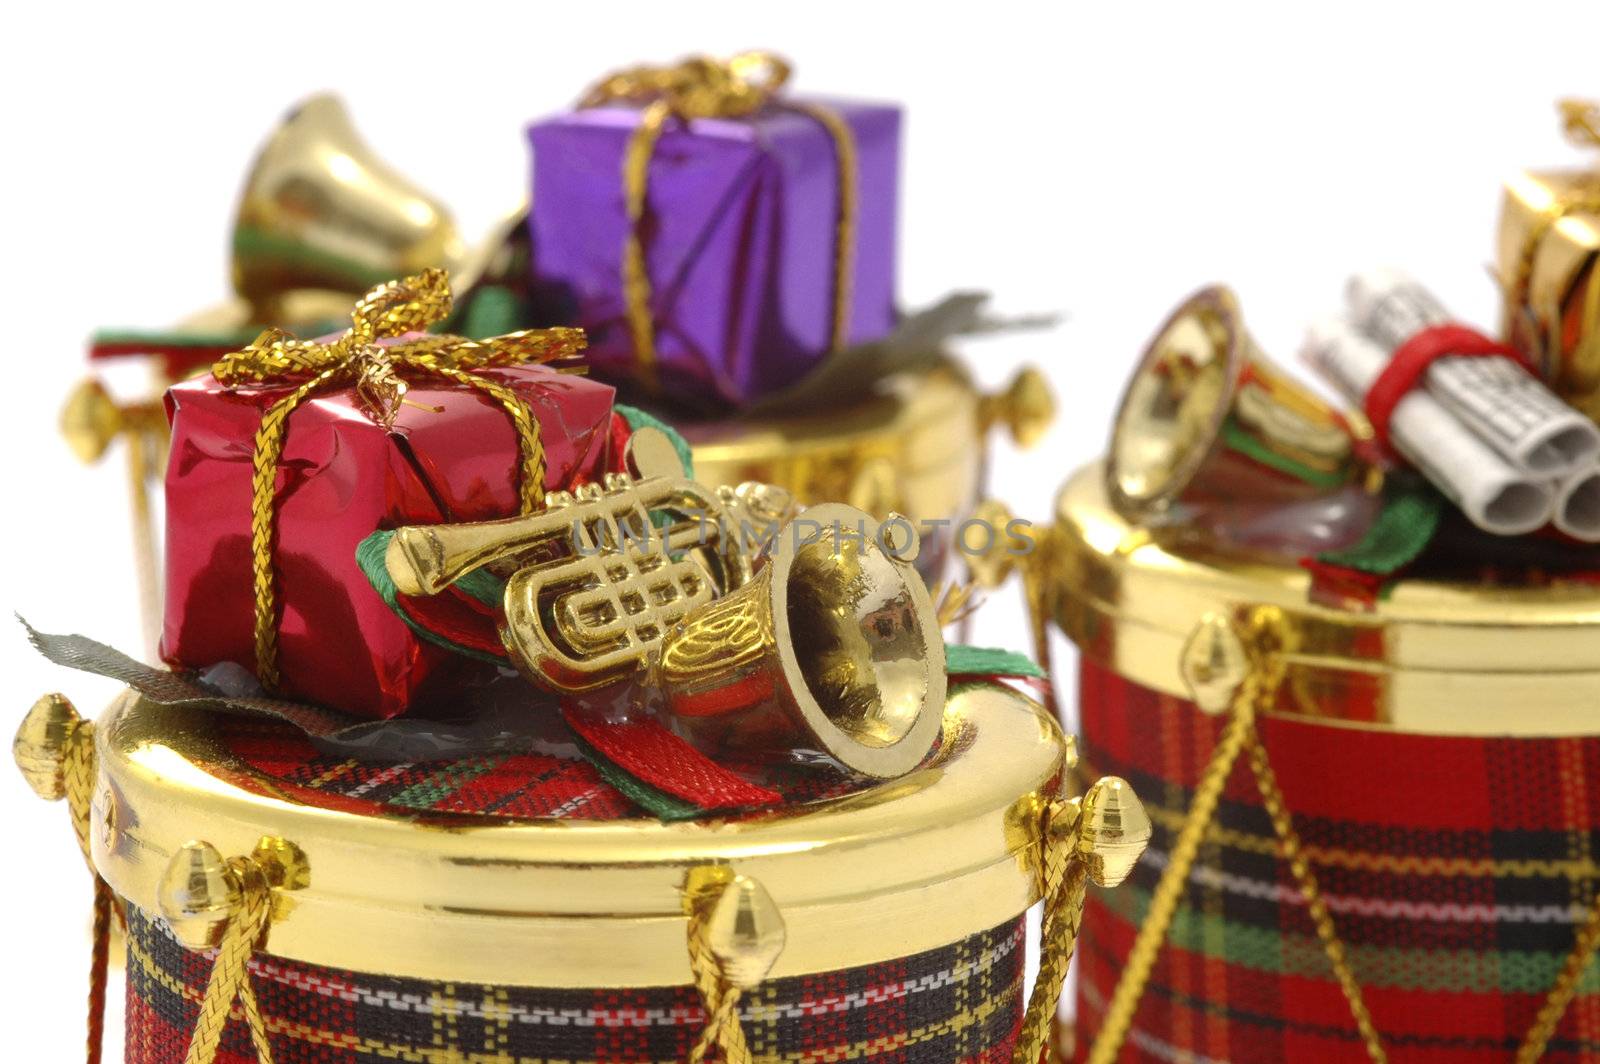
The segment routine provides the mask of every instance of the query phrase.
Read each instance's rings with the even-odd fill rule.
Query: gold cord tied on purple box
[[[650,163],[661,132],[669,119],[745,118],[773,105],[807,115],[821,123],[833,141],[837,163],[837,201],[830,352],[844,347],[849,327],[857,206],[856,142],[848,125],[834,110],[815,104],[777,101],[792,69],[786,60],[770,52],[750,51],[725,60],[694,56],[671,66],[638,66],[613,73],[591,88],[579,105],[585,108],[615,103],[641,105],[645,110],[625,150],[622,173],[629,229],[623,250],[622,277],[626,313],[641,382],[653,389],[658,385],[655,327],[651,306],[652,290],[647,268],[643,235]]]
[[[537,419],[510,387],[476,372],[486,369],[549,362],[578,355],[587,344],[582,329],[566,328],[521,331],[477,341],[442,335],[412,335],[447,317],[452,306],[447,272],[430,268],[417,275],[375,287],[354,306],[351,329],[330,342],[298,340],[279,329],[267,329],[245,349],[225,356],[212,369],[218,381],[228,386],[298,382],[296,389],[268,408],[254,437],[251,543],[254,587],[256,671],[261,684],[272,690],[278,682],[278,610],[273,562],[278,472],[290,415],[303,400],[325,390],[353,385],[365,412],[382,426],[391,425],[405,396],[408,378],[432,378],[479,391],[505,410],[517,436],[519,448],[519,491],[522,513],[537,509],[544,494],[545,457]]]

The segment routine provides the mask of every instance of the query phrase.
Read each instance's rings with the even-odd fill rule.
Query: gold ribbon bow
[[[587,344],[583,330],[571,328],[520,331],[479,341],[450,336],[422,335],[381,346],[380,340],[401,338],[446,318],[452,305],[447,272],[430,268],[417,275],[375,287],[354,306],[350,330],[332,342],[301,341],[278,329],[268,329],[243,350],[226,355],[212,368],[216,379],[225,386],[300,382],[297,388],[268,408],[254,438],[252,521],[252,554],[255,600],[255,644],[258,680],[270,690],[278,684],[277,642],[278,612],[273,563],[278,472],[290,415],[307,396],[352,384],[366,413],[381,426],[390,427],[407,390],[407,377],[431,377],[484,393],[505,411],[517,434],[520,454],[519,495],[523,513],[538,507],[544,492],[545,457],[537,420],[512,388],[475,372],[490,368],[550,362],[579,354]]]
[[[1587,183],[1569,194],[1559,195],[1543,209],[1524,237],[1516,260],[1508,277],[1501,278],[1508,314],[1527,313],[1536,258],[1546,236],[1568,216],[1577,213],[1600,213],[1600,187]],[[1600,101],[1570,98],[1558,101],[1557,107],[1565,136],[1572,145],[1580,147],[1600,147]],[[1548,374],[1556,369],[1551,359],[1556,357],[1547,352],[1537,357],[1547,362],[1543,369]]]
[[[640,381],[653,391],[658,385],[658,355],[650,301],[652,294],[642,238],[650,162],[662,130],[669,119],[744,118],[774,104],[792,69],[788,63],[773,53],[752,50],[724,60],[696,56],[665,67],[640,66],[618,71],[593,86],[579,104],[584,109],[618,102],[645,107],[626,148],[622,173],[629,226],[623,251],[622,284]],[[835,145],[838,190],[835,232],[835,262],[830,351],[842,348],[847,337],[852,284],[854,238],[857,209],[857,168],[855,140],[847,123],[835,111],[815,104],[785,103],[786,108],[810,116],[823,125]]]
[[[1600,101],[1570,98],[1558,101],[1558,109],[1560,113],[1564,132],[1570,143],[1580,147],[1600,147]]]

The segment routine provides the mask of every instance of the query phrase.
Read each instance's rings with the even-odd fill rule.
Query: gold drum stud
[[[19,727],[13,742],[14,760],[27,783],[37,795],[47,801],[59,801],[66,796],[65,766],[67,749],[74,730],[85,722],[65,695],[53,693],[39,698],[30,709]]]

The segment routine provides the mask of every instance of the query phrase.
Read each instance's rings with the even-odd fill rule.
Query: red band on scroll
[[[1363,408],[1377,438],[1387,447],[1389,440],[1389,425],[1395,408],[1417,386],[1428,369],[1437,360],[1444,357],[1501,357],[1509,359],[1531,372],[1527,359],[1515,349],[1465,326],[1454,324],[1443,324],[1424,329],[1411,337],[1396,350],[1387,365],[1374,381],[1364,399]]]

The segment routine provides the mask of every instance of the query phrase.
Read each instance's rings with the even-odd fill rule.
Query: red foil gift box
[[[365,410],[353,385],[317,392],[292,410],[279,466],[273,563],[278,593],[278,693],[381,719],[399,714],[434,685],[464,668],[489,668],[421,640],[381,599],[357,563],[356,546],[373,531],[401,525],[490,520],[518,513],[518,437],[504,409],[478,390],[415,378],[387,428]],[[252,556],[252,479],[256,434],[266,410],[297,388],[294,381],[230,388],[208,375],[176,385],[166,395],[173,440],[166,481],[167,521],[166,605],[160,655],[174,668],[199,668],[230,661],[253,670],[256,664]],[[545,489],[557,490],[596,477],[607,459],[613,388],[535,365],[480,369],[474,375],[510,388],[538,422],[545,455]]]

